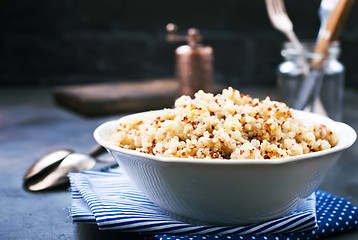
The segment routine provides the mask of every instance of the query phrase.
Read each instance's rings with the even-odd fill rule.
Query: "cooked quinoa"
[[[174,108],[152,113],[149,117],[133,119],[120,123],[117,129],[110,138],[111,143],[120,147],[158,156],[187,158],[234,159],[274,159],[320,151],[337,145],[337,135],[324,125],[308,125],[293,116],[293,111],[283,102],[271,101],[269,97],[261,101],[257,98],[253,98],[249,95],[245,95],[232,88],[222,90],[222,94],[215,95],[198,91],[193,100],[188,96],[183,96],[177,99]]]

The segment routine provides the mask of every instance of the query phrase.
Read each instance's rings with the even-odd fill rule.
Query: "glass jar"
[[[293,107],[298,97],[298,93],[305,76],[305,69],[301,61],[305,59],[308,64],[315,58],[320,57],[313,53],[314,47],[314,42],[303,42],[304,52],[298,52],[290,42],[285,42],[283,46],[281,53],[284,60],[278,67],[277,72],[277,84],[279,91],[280,101],[285,102],[288,106]],[[340,47],[339,42],[332,42],[329,47],[327,57],[324,63],[324,76],[321,82],[317,82],[316,90],[320,107],[323,107],[325,113],[329,117],[337,121],[341,121],[342,115],[342,108],[344,89],[344,76],[345,70],[343,64],[338,61],[338,58],[340,54]],[[307,108],[305,110],[321,113],[323,112],[318,110],[319,108],[313,106],[317,106],[317,101],[311,98]]]

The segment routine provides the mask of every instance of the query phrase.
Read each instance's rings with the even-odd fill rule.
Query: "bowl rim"
[[[292,110],[295,117],[314,123],[320,123],[325,125],[337,134],[338,138],[338,144],[334,147],[326,150],[282,158],[276,159],[209,159],[166,157],[159,156],[143,153],[133,150],[122,148],[111,144],[103,137],[105,132],[113,131],[118,124],[122,121],[129,118],[134,118],[142,115],[159,113],[165,109],[161,110],[149,111],[126,115],[118,119],[105,122],[98,126],[94,131],[93,135],[97,143],[109,150],[115,151],[126,154],[159,162],[173,163],[214,164],[221,164],[258,165],[271,165],[288,163],[300,160],[315,158],[341,151],[350,147],[355,141],[358,135],[352,127],[342,122],[335,121],[325,116],[309,112],[296,110]]]

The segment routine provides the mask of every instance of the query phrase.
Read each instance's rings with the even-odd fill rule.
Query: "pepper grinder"
[[[189,44],[178,47],[175,52],[176,66],[176,76],[179,83],[179,95],[186,95],[193,97],[197,91],[202,90],[205,92],[213,92],[213,49],[209,46],[204,46],[200,44],[201,38],[199,30],[194,28],[189,28],[187,36],[181,36],[176,34],[178,27],[174,24],[171,23],[167,25],[167,33],[168,31],[167,40],[171,42],[185,41]]]

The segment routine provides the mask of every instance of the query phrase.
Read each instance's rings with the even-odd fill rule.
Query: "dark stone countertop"
[[[23,177],[28,168],[39,158],[50,151],[62,148],[72,148],[78,152],[86,153],[96,144],[92,134],[94,129],[103,122],[120,117],[122,115],[93,118],[86,118],[55,105],[52,100],[51,89],[45,88],[1,88],[0,93],[0,219],[0,239],[115,239],[141,239],[140,234],[105,231],[99,231],[95,225],[72,223],[70,215],[71,197],[68,187],[64,187],[37,193],[27,192],[23,187]],[[358,151],[357,142],[345,152],[337,163],[330,171],[319,188],[350,201],[358,207]],[[358,97],[358,90],[347,89],[344,102],[344,115],[343,120],[358,131],[358,113],[357,109]],[[256,97],[275,96],[275,89],[266,87],[243,87],[240,91]],[[349,240],[358,239],[358,229],[324,239],[342,239]]]

